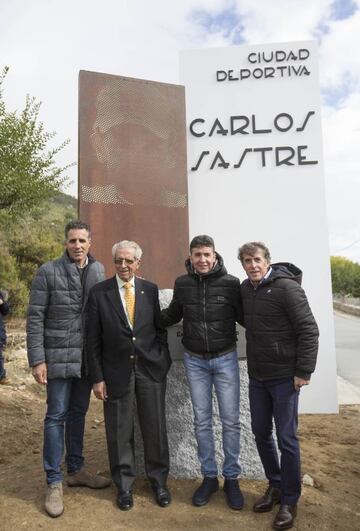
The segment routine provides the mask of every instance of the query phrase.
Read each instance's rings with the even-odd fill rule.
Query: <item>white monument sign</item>
[[[300,411],[305,412],[337,412],[336,371],[329,255],[325,199],[317,51],[314,41],[306,41],[212,49],[189,50],[181,53],[180,62],[181,81],[186,87],[190,237],[199,234],[208,234],[212,236],[229,272],[244,279],[245,275],[237,256],[238,247],[248,241],[263,241],[269,246],[273,262],[292,262],[303,271],[303,284],[320,330],[320,347],[317,368],[308,387],[301,391]]]

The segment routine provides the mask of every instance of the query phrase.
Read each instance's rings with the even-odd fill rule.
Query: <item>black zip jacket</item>
[[[241,289],[244,317],[244,325],[246,329],[248,371],[251,377],[261,380],[297,376],[304,379],[309,379],[315,368],[317,356],[319,331],[309,305],[304,291],[301,286],[302,271],[292,264],[286,263],[272,264],[272,271],[268,278],[261,283],[255,289],[248,279],[241,284]]]
[[[204,275],[200,275],[194,271],[188,258],[185,263],[188,274],[178,277],[175,282],[173,298],[168,308],[161,312],[163,326],[169,326],[179,322],[183,317],[183,344],[186,350],[192,353],[204,355],[204,357],[214,357],[220,353],[229,352],[236,347],[236,331],[235,322],[241,320],[241,299],[239,279],[227,273],[222,257],[217,254],[217,260],[212,271]]]
[[[3,293],[0,291],[0,297],[3,302],[4,303],[0,305],[0,349],[6,345],[6,331],[3,316],[5,316],[9,313],[10,307],[9,303],[5,301],[5,297]]]

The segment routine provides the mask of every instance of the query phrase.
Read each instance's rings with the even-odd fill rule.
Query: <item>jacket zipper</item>
[[[203,308],[204,326],[205,340],[207,352],[209,352],[209,345],[207,329],[206,316],[206,284],[204,280],[200,277],[200,280],[203,284]]]
[[[252,299],[252,307],[251,311],[252,315],[252,325],[251,327],[253,339],[253,344],[255,343],[254,330],[254,316],[255,312],[254,311],[255,305],[255,301],[257,294],[257,288],[253,288]],[[253,356],[253,357],[256,370],[259,375],[261,375],[261,369],[259,372],[259,369],[256,355]],[[254,345],[254,351],[254,355],[256,351],[256,345]]]

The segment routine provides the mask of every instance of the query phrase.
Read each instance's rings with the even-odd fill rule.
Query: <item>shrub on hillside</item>
[[[360,264],[357,263],[343,257],[333,256],[331,260],[332,289],[333,293],[355,297],[360,297]]]

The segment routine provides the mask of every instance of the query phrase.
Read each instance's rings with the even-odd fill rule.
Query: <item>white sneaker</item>
[[[47,513],[52,517],[57,517],[61,515],[64,511],[63,502],[63,495],[62,482],[54,482],[56,483],[51,483],[47,485],[46,497],[45,502],[45,508]]]

